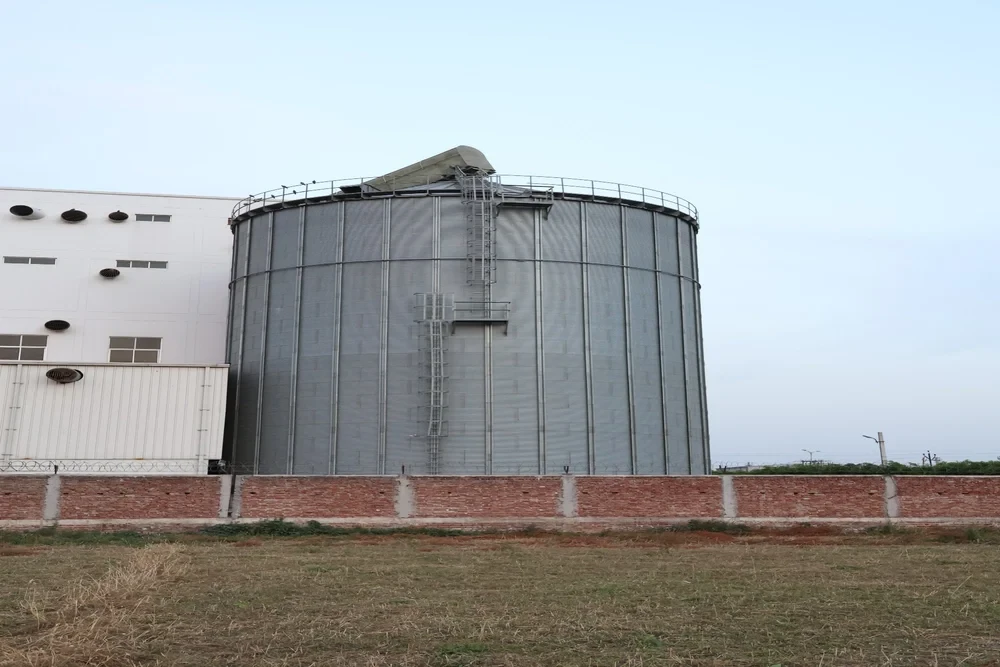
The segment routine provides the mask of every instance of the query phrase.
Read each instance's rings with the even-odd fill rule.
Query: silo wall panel
[[[386,200],[362,200],[345,202],[344,243],[344,262],[361,261],[382,260],[383,223],[387,204]]]
[[[432,253],[433,207],[434,199],[426,198],[400,199],[392,200],[389,255],[390,259],[429,259]],[[413,293],[430,290],[422,288],[423,283],[414,285]]]
[[[297,284],[297,269],[287,268],[270,271],[263,373],[264,377],[260,419],[259,473],[264,474],[285,474],[289,472],[289,441],[291,425],[290,408],[296,327],[295,303]],[[273,249],[282,248],[283,254],[294,254],[298,245],[278,244],[276,235]],[[285,265],[290,263],[286,257],[275,257],[272,261],[278,260]],[[294,234],[294,230],[287,230],[285,234]]]
[[[655,220],[657,237],[656,241],[657,249],[657,266],[659,271],[676,275],[679,274],[679,263],[677,239],[677,226],[678,222],[676,218],[656,213]]]
[[[460,284],[453,284],[452,289],[448,290],[456,294],[456,299],[461,299],[465,291],[464,259],[467,253],[468,224],[466,218],[465,206],[458,198],[441,198],[440,203],[440,248],[441,258],[463,259],[463,271]]]
[[[653,236],[653,212],[644,209],[626,208],[626,244],[628,252],[628,266],[654,270],[656,266],[655,248]]]
[[[413,293],[428,290],[432,279],[430,262],[424,261],[391,261],[389,289],[389,323],[387,377],[387,404],[386,473],[400,473],[404,464],[408,473],[421,474],[428,472],[428,440],[423,435],[427,430],[426,415],[422,408],[428,399],[421,377],[420,350],[421,346],[419,326],[414,320]],[[393,227],[398,228],[399,217],[394,204],[393,211]],[[430,254],[429,235],[424,234],[428,247],[414,251]],[[410,239],[419,243],[421,239]]]
[[[578,262],[582,261],[581,250],[582,246],[581,231],[581,207],[585,205],[578,202],[556,201],[552,206],[548,218],[541,221],[541,259],[548,261],[561,261]]]
[[[307,266],[337,262],[341,231],[340,221],[343,210],[344,203],[333,203],[307,207],[303,241],[303,264]]]
[[[225,439],[226,457],[231,459],[235,425],[234,419],[239,399],[239,362],[243,331],[243,293],[245,281],[241,279],[232,282],[230,286],[229,335],[227,350],[227,361],[230,365],[227,384],[228,388],[227,395],[229,403],[226,412]],[[237,261],[237,266],[242,262]]]
[[[693,228],[688,224],[682,221],[678,221],[677,225],[678,229],[678,244],[680,268],[680,275],[693,279],[695,274],[694,269],[694,260],[692,252],[692,240]]]
[[[658,308],[656,297],[656,275],[653,271],[629,269],[629,277],[631,354],[633,367],[633,398],[636,438],[636,473],[641,474],[663,474],[665,470],[662,395],[662,385],[660,371]]]
[[[605,264],[621,266],[623,261],[621,206],[587,203],[587,214],[588,255],[585,261],[594,264]]]
[[[381,291],[381,262],[363,262],[345,265],[343,269],[341,339],[339,367],[340,371],[338,410],[339,419],[337,435],[336,470],[338,474],[377,474],[377,445],[379,437],[379,378]]]
[[[249,225],[245,223],[232,227],[234,235],[234,279],[238,279],[244,277],[247,271],[247,253],[249,241]]]
[[[299,238],[302,212],[303,208],[278,210],[274,214],[270,270],[274,271],[294,267],[299,264],[298,257]]]
[[[413,261],[394,261],[390,263],[388,318],[386,459],[385,468],[387,473],[399,473],[405,465],[407,473],[420,474],[428,472],[428,442],[426,437],[428,413],[423,408],[428,399],[422,379],[420,326],[415,322],[414,293],[432,291],[432,265],[427,259],[433,255],[433,200],[429,198],[392,199],[389,253],[390,258],[399,260],[413,257]]]
[[[493,440],[492,474],[536,474],[540,473],[539,458],[539,430],[535,312],[535,283],[534,262],[501,260],[497,264],[498,289],[495,294],[496,300],[511,301],[510,319],[505,336],[503,325],[492,325]],[[531,243],[531,247],[514,248],[530,258],[534,254],[533,235],[522,240]]]
[[[457,325],[453,334],[445,340],[449,389],[446,416],[448,424],[448,436],[442,439],[440,458],[440,472],[450,474],[482,474],[486,469],[485,448],[485,349],[483,324]],[[460,260],[445,260],[441,262],[441,292],[455,294],[458,301],[467,294],[465,262],[464,258]],[[442,246],[444,242],[445,217],[442,213]],[[454,219],[446,221],[454,227]]]
[[[689,454],[688,419],[687,414],[687,391],[684,358],[685,347],[680,314],[681,310],[680,279],[672,275],[660,274],[660,334],[663,338],[662,344],[663,354],[661,361],[667,425],[667,453],[669,474],[688,474],[691,470],[691,460]]]
[[[498,259],[534,259],[535,232],[534,217],[534,211],[521,209],[501,209],[496,220],[497,232],[496,245]],[[505,284],[498,280],[497,287],[501,287]],[[533,267],[529,266],[525,269],[531,271]],[[494,300],[508,300],[496,298]]]
[[[687,380],[686,385],[688,402],[690,450],[692,463],[692,474],[707,474],[706,463],[702,454],[704,438],[702,414],[702,384],[700,350],[698,331],[698,312],[696,306],[696,286],[690,281],[685,280],[682,284],[684,292],[684,332],[687,363]]]
[[[631,455],[628,380],[625,344],[623,275],[620,267],[591,265],[589,269],[590,327],[592,339],[591,349],[594,395],[593,402],[595,433],[595,472],[599,474],[627,474],[631,472]]]
[[[335,296],[339,291],[337,267],[332,265],[308,267],[303,269],[300,314],[298,371],[296,381],[295,446],[292,474],[328,474],[332,452],[332,406],[334,333],[339,325],[339,312]]]
[[[250,234],[249,239],[250,246],[247,273],[254,274],[266,271],[269,254],[268,244],[270,233],[270,215],[260,215],[242,224],[249,227]]]
[[[544,262],[542,267],[543,283],[542,295],[544,390],[546,473],[561,473],[564,466],[569,466],[571,473],[586,474],[588,470],[588,413],[584,348],[584,322],[582,268],[578,263]]]
[[[251,472],[255,470],[255,451],[257,436],[257,428],[262,366],[262,354],[267,284],[267,276],[263,273],[247,276],[246,312],[244,318],[244,332],[241,358],[238,360],[240,368],[240,405],[236,427],[235,463],[238,470]],[[253,239],[252,248],[257,239]]]

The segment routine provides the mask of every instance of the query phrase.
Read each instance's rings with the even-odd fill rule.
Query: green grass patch
[[[722,533],[732,535],[745,535],[751,533],[752,529],[748,525],[737,523],[718,520],[691,520],[686,523],[672,526],[668,529],[675,532],[709,532]]]
[[[234,523],[206,526],[200,531],[206,535],[225,538],[269,537],[342,536],[377,535],[417,535],[441,537],[468,535],[468,531],[430,527],[370,527],[326,525],[314,520],[301,524],[287,521],[283,519],[274,519],[248,523]],[[486,531],[478,531],[479,535]]]

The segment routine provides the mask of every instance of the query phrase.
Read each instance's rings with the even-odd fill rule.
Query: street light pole
[[[883,436],[883,432],[879,431],[877,438],[867,435],[863,435],[862,437],[872,440],[878,443],[880,451],[881,462],[883,466],[886,466],[888,462],[887,459],[884,439]]]

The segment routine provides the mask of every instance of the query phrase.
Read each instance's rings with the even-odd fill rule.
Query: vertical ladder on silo
[[[467,230],[467,283],[470,288],[469,300],[476,304],[482,304],[482,318],[487,320],[492,298],[492,286],[496,281],[496,264],[497,254],[495,241],[496,229],[496,212],[493,183],[490,175],[478,169],[466,170],[458,169],[456,176],[461,186],[462,200],[466,208]]]
[[[445,338],[449,329],[453,310],[453,295],[437,293],[416,294],[417,321],[420,327],[420,352],[423,387],[422,392],[426,397],[423,407],[427,412],[426,432],[422,435],[427,438],[428,472],[436,475],[440,469],[440,454],[441,438],[447,435],[446,409],[447,405],[447,367]]]

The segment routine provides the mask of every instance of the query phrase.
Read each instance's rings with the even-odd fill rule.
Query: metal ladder
[[[453,295],[437,293],[423,293],[416,295],[417,320],[420,327],[421,347],[420,351],[423,386],[422,393],[426,394],[426,403],[422,406],[427,412],[426,430],[422,437],[427,438],[428,470],[429,474],[437,474],[440,469],[440,452],[441,438],[447,435],[446,409],[447,405],[447,368],[445,338],[449,329],[454,308]]]
[[[469,297],[471,301],[483,304],[484,318],[492,298],[492,286],[496,281],[496,266],[497,254],[495,242],[496,230],[496,212],[492,179],[488,174],[478,169],[466,171],[458,168],[455,175],[461,186],[462,200],[466,209],[467,231],[467,283],[470,287]]]

